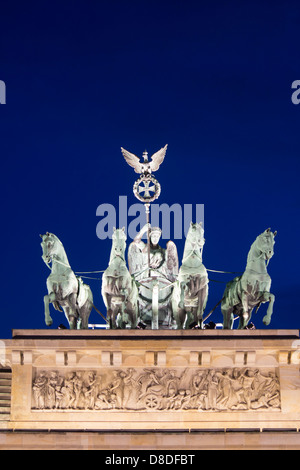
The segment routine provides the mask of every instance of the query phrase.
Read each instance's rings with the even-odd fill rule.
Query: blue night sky
[[[39,234],[48,231],[56,234],[62,241],[74,272],[106,269],[112,240],[101,240],[96,236],[97,208],[102,202],[118,206],[119,195],[128,195],[128,206],[135,203],[132,187],[137,176],[124,160],[120,151],[120,146],[140,156],[145,149],[151,154],[168,143],[167,155],[156,176],[163,188],[158,203],[205,204],[205,244],[203,258],[206,268],[229,271],[244,271],[249,249],[257,235],[269,227],[277,231],[275,253],[268,266],[276,299],[271,326],[265,327],[261,321],[268,305],[263,305],[253,320],[257,328],[299,328],[299,227],[299,148],[300,105],[292,104],[292,81],[299,79],[300,7],[297,1],[230,1],[226,2],[172,1],[19,1],[11,1],[1,4],[0,57],[0,79],[6,83],[6,105],[0,105],[1,191],[1,338],[10,338],[12,328],[45,328],[43,298],[47,292],[46,281],[49,272],[42,260]],[[217,303],[232,275],[210,273],[210,278],[223,282],[210,282],[207,312]],[[99,280],[86,280],[92,288],[95,305],[104,312]],[[66,321],[63,314],[51,308],[55,328]],[[183,253],[184,241],[176,240],[180,261]],[[90,323],[101,323],[101,317],[93,311]],[[223,321],[219,308],[211,318],[216,322]]]

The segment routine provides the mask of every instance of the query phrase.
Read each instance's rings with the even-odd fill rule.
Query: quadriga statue
[[[65,251],[63,245],[56,235],[48,232],[44,235],[40,235],[42,239],[41,245],[43,252],[42,259],[52,272],[47,279],[47,283],[48,295],[44,295],[45,315],[45,322],[48,327],[53,323],[49,309],[49,304],[52,303],[55,309],[64,312],[69,323],[70,329],[88,329],[88,321],[93,305],[93,296],[90,287],[83,283],[82,279],[74,274],[71,268]]]
[[[266,326],[270,324],[275,296],[270,291],[271,283],[271,279],[267,271],[267,267],[270,260],[274,253],[273,247],[274,247],[276,232],[272,233],[270,227],[260,234],[256,239],[252,245],[248,254],[247,263],[245,271],[242,275],[235,278],[227,284],[222,300],[221,307],[223,318],[223,329],[232,329],[234,320],[237,315],[240,319],[238,328],[242,329],[246,327],[250,321],[253,308],[257,307],[256,312],[262,303],[269,302],[267,313],[263,318],[263,322]]]

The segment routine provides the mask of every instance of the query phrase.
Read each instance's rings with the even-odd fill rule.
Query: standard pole
[[[150,272],[150,222],[149,218],[150,210],[150,203],[145,203],[146,218],[147,226],[148,226],[147,233],[147,243],[148,261],[148,277],[151,277]]]
[[[159,287],[158,282],[156,279],[153,283],[152,298],[152,326],[151,324],[152,330],[158,330],[159,328],[159,320],[158,316],[159,304]]]

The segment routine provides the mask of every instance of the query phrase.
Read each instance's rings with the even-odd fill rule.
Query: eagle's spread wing
[[[164,147],[152,155],[151,159],[152,159],[150,163],[150,167],[152,171],[157,171],[160,165],[163,161],[166,153],[167,147],[167,145],[164,146],[166,147]]]
[[[167,243],[167,251],[166,255],[167,267],[166,265],[167,271],[167,278],[173,282],[177,279],[179,268],[178,252],[175,244],[172,240]]]
[[[131,153],[121,147],[121,151],[125,159],[130,166],[133,167],[136,173],[142,173],[142,165],[138,157]]]

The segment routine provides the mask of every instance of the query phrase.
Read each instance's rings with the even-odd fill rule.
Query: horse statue
[[[40,235],[42,239],[41,245],[43,252],[42,259],[52,272],[47,279],[47,283],[48,295],[44,295],[45,315],[45,322],[47,326],[51,326],[53,321],[50,315],[49,304],[52,303],[55,309],[64,312],[69,323],[70,329],[88,329],[88,321],[93,305],[93,296],[90,287],[83,283],[82,279],[76,276],[72,270],[62,243],[57,236],[48,232],[44,235]]]
[[[203,318],[203,313],[206,306],[208,295],[208,277],[206,269],[202,262],[202,252],[205,241],[204,236],[204,230],[201,221],[199,224],[191,222],[186,239],[182,263],[179,272],[177,280],[175,283],[172,296],[172,305],[173,315],[178,329],[188,328],[192,325],[202,328]]]
[[[112,246],[108,268],[104,272],[102,280],[102,295],[107,311],[107,318],[110,328],[114,329],[119,328],[126,328],[127,324],[131,328],[135,328],[137,324],[137,310],[138,288],[133,278],[130,274],[127,268],[125,258],[126,238],[125,227],[118,229],[114,228],[112,238]]]
[[[232,329],[235,315],[240,318],[238,328],[243,329],[247,326],[251,318],[252,310],[256,306],[256,313],[261,303],[269,302],[267,313],[263,318],[263,322],[266,326],[270,324],[275,296],[270,291],[271,283],[271,279],[267,272],[267,267],[270,260],[274,253],[273,249],[277,232],[272,233],[270,227],[260,234],[256,239],[252,245],[248,254],[247,263],[245,271],[242,275],[235,278],[227,284],[224,293],[221,304],[221,309],[223,316],[223,329]]]

